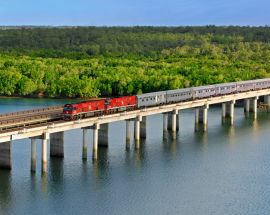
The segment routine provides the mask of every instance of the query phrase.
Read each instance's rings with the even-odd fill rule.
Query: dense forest
[[[227,27],[206,26],[202,27],[63,27],[59,28],[45,27],[0,27],[0,95],[12,96],[16,95],[23,96],[72,97],[90,97],[126,95],[209,84],[270,77],[270,27],[237,27],[231,26]]]

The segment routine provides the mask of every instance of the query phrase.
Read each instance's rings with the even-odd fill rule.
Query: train
[[[137,95],[117,97],[111,98],[106,98],[81,102],[72,104],[65,104],[63,110],[62,114],[64,120],[74,120],[83,118],[103,115],[121,112],[128,111],[150,107],[158,106],[168,104],[176,103],[198,99],[213,97],[232,94],[245,92],[255,90],[259,90],[263,89],[270,88],[270,78],[264,78],[266,79],[261,79],[245,81],[227,83],[204,86],[195,87],[172,90],[155,92]]]

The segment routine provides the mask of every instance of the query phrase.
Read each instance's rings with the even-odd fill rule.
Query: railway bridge
[[[93,130],[92,151],[93,160],[98,159],[97,154],[99,146],[107,147],[109,142],[108,137],[108,133],[109,123],[124,120],[126,123],[126,131],[124,131],[127,143],[129,143],[131,138],[130,131],[132,125],[134,125],[134,139],[136,149],[140,147],[140,139],[146,138],[147,132],[147,116],[155,114],[163,114],[163,130],[167,130],[172,133],[172,137],[176,139],[176,133],[179,129],[178,120],[179,115],[183,109],[194,109],[195,121],[195,127],[207,132],[208,116],[208,110],[211,105],[221,104],[221,118],[223,122],[227,117],[233,126],[234,121],[234,110],[235,102],[239,100],[244,101],[244,112],[254,112],[253,117],[257,118],[257,109],[259,96],[264,98],[264,107],[270,109],[270,89],[263,89],[259,90],[244,92],[227,95],[206,98],[170,104],[111,114],[68,121],[64,121],[61,116],[63,106],[59,106],[0,115],[0,168],[12,169],[12,155],[11,157],[12,142],[22,139],[29,138],[31,142],[31,158],[28,159],[31,163],[31,171],[36,171],[36,146],[37,140],[41,140],[41,159],[42,171],[45,175],[48,156],[47,147],[50,142],[50,156],[64,157],[64,132],[73,129],[82,129],[83,140],[82,143],[82,158],[87,159],[88,134],[89,130]]]

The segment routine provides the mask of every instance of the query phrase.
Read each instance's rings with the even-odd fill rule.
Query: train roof
[[[75,103],[70,103],[63,105],[65,106],[74,105],[83,104],[81,103],[92,102],[105,100],[102,98],[100,99],[96,99],[84,101],[82,101]]]
[[[177,89],[165,91],[168,93],[175,93],[188,92],[192,89],[190,88],[179,88],[181,89]]]
[[[236,82],[230,82],[226,83],[223,83],[214,85],[217,87],[222,87],[235,85],[238,83]]]
[[[167,91],[157,91],[159,92],[154,92],[146,93],[138,95],[136,96],[138,97],[153,96],[158,95],[162,95],[166,94]]]
[[[215,88],[215,85],[204,85],[206,86],[202,86],[192,87],[192,90],[200,90],[212,88]]]
[[[270,81],[270,78],[265,78],[263,79],[258,79],[250,80],[235,82],[238,84],[253,83],[265,81]]]

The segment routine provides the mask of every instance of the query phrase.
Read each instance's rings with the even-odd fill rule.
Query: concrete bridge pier
[[[88,141],[88,137],[89,131],[88,133],[89,129],[90,128],[82,128],[83,132],[83,138],[82,153],[82,159],[85,160],[87,159]]]
[[[195,109],[195,131],[199,131],[201,122],[200,119],[200,108],[198,107],[196,108]]]
[[[224,124],[226,117],[226,103],[222,103],[222,112],[221,110],[222,121]]]
[[[138,116],[135,118],[134,125],[134,133],[135,143],[135,147],[138,149],[140,146],[140,123],[142,120],[142,116]]]
[[[195,108],[195,130],[198,130],[199,129],[199,125],[202,124],[203,126],[203,131],[206,131],[207,130],[208,122],[208,111],[209,105],[204,105],[203,107]]]
[[[199,115],[200,109],[199,108],[195,108],[195,125],[198,125],[199,123]]]
[[[50,136],[50,156],[52,157],[56,157],[63,158],[64,156],[64,132],[58,132],[56,133],[51,133]]]
[[[230,117],[229,115],[230,119],[230,124],[233,125],[234,123],[234,110],[235,100],[231,101],[229,105],[230,105]]]
[[[267,105],[267,112],[269,112],[270,110],[270,95],[266,95],[265,97],[264,95],[264,104]]]
[[[101,147],[108,147],[109,137],[109,124],[107,123],[105,124],[101,124],[98,132],[98,146]]]
[[[226,114],[226,118],[227,116],[230,120],[230,124],[233,125],[234,123],[234,107],[235,101],[233,100],[231,101],[226,103],[226,112],[225,110]]]
[[[179,114],[178,110],[174,110],[170,112],[169,111],[167,118],[167,129],[171,131],[174,131],[175,132],[179,130]]]
[[[131,121],[132,120],[128,119],[124,121],[126,121],[126,149],[130,149],[130,142],[131,138],[130,133],[130,125]]]
[[[12,169],[11,156],[11,141],[6,142],[0,143],[0,168],[3,169],[7,169],[11,170]]]
[[[49,133],[44,133],[42,139],[42,151],[41,156],[42,154],[41,159],[42,166],[41,170],[42,168],[42,173],[45,174],[46,174],[47,170],[47,148],[49,137]]]
[[[179,130],[179,115],[178,110],[174,110],[174,111],[169,112],[167,116],[167,130],[175,132]]]
[[[130,120],[126,120],[126,143],[130,143]]]
[[[93,127],[93,149],[92,156],[93,160],[97,160],[98,156],[98,131],[100,127],[100,126],[97,122]]]
[[[36,143],[37,139],[35,138],[31,138],[31,171],[34,172],[36,171]]]
[[[250,102],[251,103],[250,108],[250,112],[253,112],[254,114],[254,119],[258,118],[257,117],[257,103],[258,97],[255,97],[251,99]]]
[[[179,119],[180,115],[179,110],[176,115],[176,130],[179,131]]]
[[[163,113],[163,131],[167,131],[168,129],[168,113]]]
[[[249,113],[250,111],[250,99],[244,99],[244,111],[245,113]]]
[[[146,132],[147,134],[147,118],[148,117],[144,116],[143,115],[142,120],[140,123],[140,138],[142,139],[146,139],[146,134],[147,136]]]
[[[172,112],[168,113],[167,124],[168,122],[167,127],[167,129],[172,132],[172,139],[176,139],[176,132],[178,131],[179,127],[179,117],[178,110],[173,110]]]

